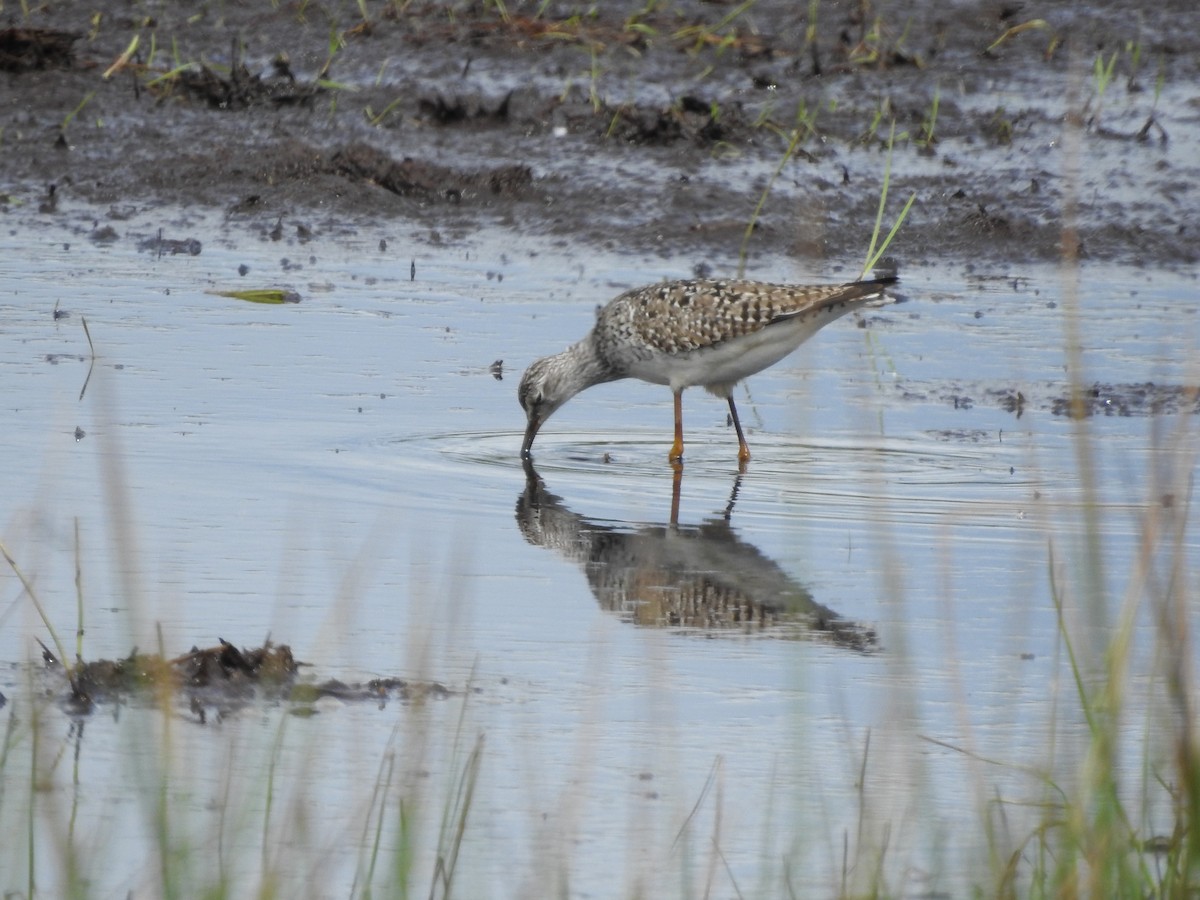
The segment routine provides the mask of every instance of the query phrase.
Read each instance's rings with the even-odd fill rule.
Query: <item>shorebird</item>
[[[674,399],[674,440],[667,459],[676,464],[683,456],[682,391],[695,384],[726,400],[739,442],[739,461],[751,458],[731,392],[738,382],[782,360],[826,324],[863,305],[893,302],[884,289],[898,279],[888,276],[837,285],[795,285],[733,280],[681,280],[649,285],[623,293],[598,310],[596,324],[586,337],[559,354],[536,360],[524,373],[517,393],[528,419],[520,455],[529,459],[534,438],[551,415],[576,394],[594,385],[631,377],[672,388]]]

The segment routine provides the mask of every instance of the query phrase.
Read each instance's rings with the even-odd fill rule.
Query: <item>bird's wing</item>
[[[716,345],[728,340],[759,331],[771,324],[831,309],[841,304],[851,304],[848,309],[860,305],[881,294],[889,279],[837,285],[795,285],[737,281],[686,281],[666,282],[634,290],[620,296],[601,311],[601,319],[611,319],[610,329],[623,333],[625,340],[659,353],[681,354]]]

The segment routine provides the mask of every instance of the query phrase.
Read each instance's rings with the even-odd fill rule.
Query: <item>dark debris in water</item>
[[[322,698],[330,698],[348,702],[379,702],[382,706],[388,699],[415,700],[430,698],[444,699],[452,695],[452,691],[437,682],[418,682],[397,678],[381,678],[362,683],[347,684],[335,679],[313,684],[299,684],[294,687],[288,699],[294,702],[312,703]]]
[[[986,444],[995,441],[996,436],[993,431],[978,429],[939,429],[925,432],[936,441],[960,444]]]
[[[202,725],[213,715],[219,720],[257,702],[288,703],[296,715],[312,715],[316,701],[329,697],[346,703],[371,702],[382,708],[389,700],[412,701],[449,698],[453,692],[441,684],[385,677],[351,685],[331,678],[319,683],[298,678],[300,669],[305,664],[296,660],[289,645],[268,642],[247,650],[222,639],[214,647],[196,648],[173,658],[133,651],[123,659],[79,662],[66,671],[51,651],[43,645],[43,658],[48,671],[66,676],[66,686],[60,702],[74,715],[88,715],[103,707],[133,703],[166,705],[184,708]]]
[[[202,251],[202,243],[198,240],[193,238],[177,239],[164,238],[161,231],[154,237],[145,239],[138,242],[137,247],[138,251],[152,252],[159,256],[181,254],[195,256],[200,255]]]
[[[1175,385],[1161,385],[1150,382],[1136,384],[1118,384],[1096,383],[1079,395],[1055,398],[1050,409],[1054,415],[1082,418],[1094,416],[1142,416],[1183,412],[1200,413],[1200,388]]]
[[[903,388],[903,397],[908,400],[922,402],[934,401],[947,404],[960,411],[970,411],[977,403],[1001,408],[1019,418],[1032,411],[1044,411],[1056,416],[1083,418],[1095,416],[1139,417],[1184,413],[1200,413],[1200,386],[1157,384],[1153,382],[1133,383],[1107,383],[1095,382],[1076,396],[1058,386],[1046,385],[1039,391],[1036,385],[1021,388],[952,384],[933,390],[922,390],[917,384]]]
[[[1010,388],[1003,388],[999,389],[990,389],[985,393],[1004,410],[1015,415],[1019,419],[1024,413],[1026,401],[1026,397],[1021,391]]]

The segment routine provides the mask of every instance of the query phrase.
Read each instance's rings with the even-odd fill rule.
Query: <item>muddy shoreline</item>
[[[593,246],[680,258],[680,270],[737,259],[747,231],[748,272],[757,254],[784,254],[814,263],[861,260],[876,215],[891,118],[899,135],[892,165],[889,216],[915,191],[917,199],[892,252],[905,266],[959,258],[968,268],[1013,269],[1028,261],[1057,259],[1076,240],[1084,260],[1176,269],[1200,259],[1188,213],[1195,208],[1200,161],[1179,149],[1197,129],[1200,19],[1188,0],[1170,0],[1132,16],[1117,2],[1018,4],[964,1],[934,15],[917,3],[822,2],[812,23],[798,5],[764,0],[744,10],[727,3],[679,3],[637,15],[621,3],[590,14],[573,4],[493,4],[371,3],[364,21],[358,3],[149,5],[39,6],[4,31],[0,96],[5,151],[0,190],[10,229],[56,218],[77,232],[93,232],[154,207],[223,210],[230,225],[318,229],[321,222],[394,223],[416,241],[452,241],[485,226],[562,239],[565,257]],[[25,54],[14,40],[44,34],[55,46]]]

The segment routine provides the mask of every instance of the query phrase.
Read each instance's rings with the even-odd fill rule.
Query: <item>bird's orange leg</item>
[[[673,479],[672,498],[670,516],[670,526],[677,527],[678,523],[683,467],[682,462],[672,462],[673,474]]]
[[[683,453],[682,404],[682,390],[674,391],[674,442],[668,456],[670,462],[677,463],[682,461]]]
[[[728,396],[728,403],[731,416],[739,442],[739,451],[738,458],[740,463],[746,463],[750,458],[750,451],[744,436],[732,395]]]

